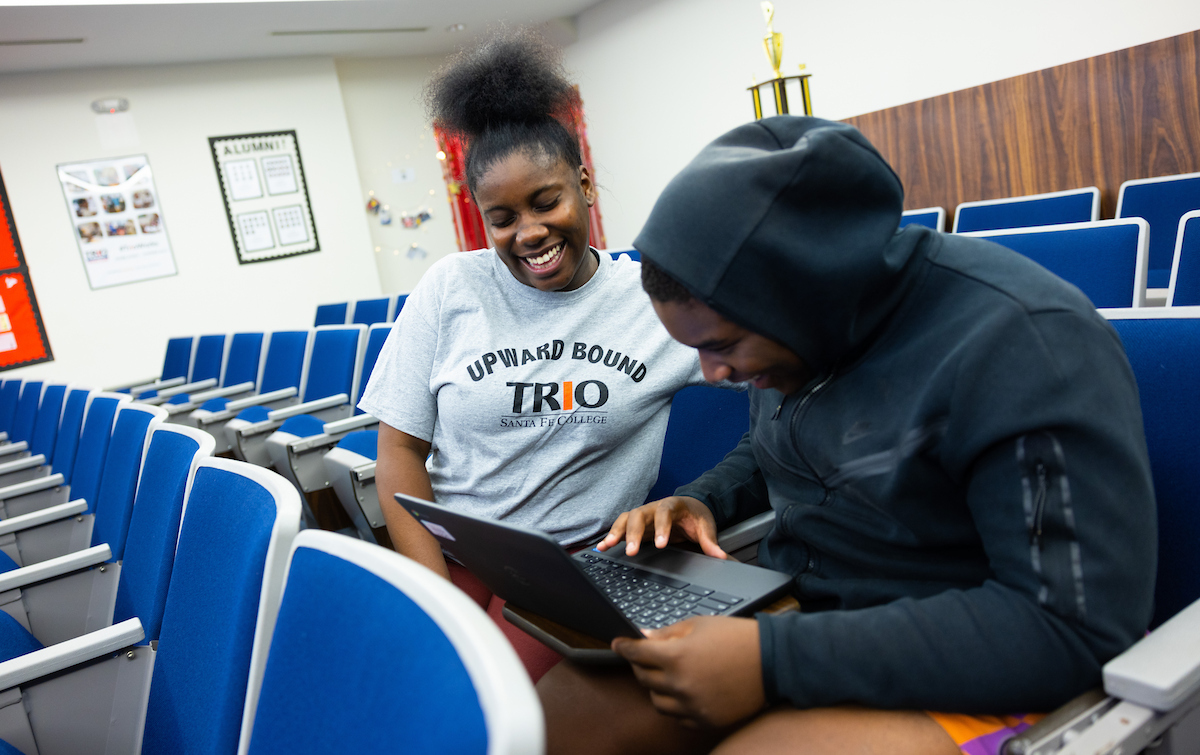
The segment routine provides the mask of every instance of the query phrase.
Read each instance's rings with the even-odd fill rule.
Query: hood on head
[[[734,323],[786,345],[819,374],[826,371],[878,327],[900,300],[902,280],[921,234],[897,234],[904,192],[899,178],[862,134],[851,126],[809,117],[777,116],[738,127],[709,144],[666,186],[633,246],[687,288],[698,299]]]

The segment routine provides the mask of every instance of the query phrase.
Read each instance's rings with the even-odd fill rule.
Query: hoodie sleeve
[[[715,467],[690,484],[682,486],[675,491],[675,495],[693,497],[704,503],[713,513],[718,530],[766,510],[770,508],[765,482],[751,447],[750,434],[746,432],[736,447]]]
[[[997,340],[960,365],[950,411],[952,419],[939,451],[942,470],[960,482],[990,568],[990,577],[979,586],[902,599],[862,609],[758,617],[767,700],[808,708],[852,702],[880,708],[906,708],[994,714],[1047,711],[1100,682],[1100,666],[1140,638],[1150,618],[1157,542],[1153,491],[1134,378],[1115,334],[1104,324],[1062,312],[1033,319],[1031,340],[1040,346],[1021,350]]]

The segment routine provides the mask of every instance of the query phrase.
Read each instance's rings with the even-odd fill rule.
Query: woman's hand
[[[672,496],[640,506],[619,516],[604,539],[597,546],[598,550],[605,551],[624,539],[627,544],[626,555],[636,555],[649,524],[654,534],[654,543],[657,548],[664,548],[670,540],[673,528],[690,540],[698,543],[705,554],[713,557],[725,559],[729,556],[717,545],[715,520],[710,510],[698,499],[683,496]]]
[[[661,629],[648,632],[648,639],[616,638],[612,644],[613,650],[630,662],[638,682],[650,691],[651,702],[660,713],[682,719],[685,724],[710,727],[720,727],[738,722],[760,711],[766,703],[762,679],[760,644],[757,621],[753,619],[726,617],[694,617]]]

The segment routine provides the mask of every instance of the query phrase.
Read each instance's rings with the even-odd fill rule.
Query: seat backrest
[[[1200,209],[1184,214],[1180,219],[1177,234],[1167,300],[1167,306],[1200,305]]]
[[[631,248],[625,248],[627,249],[606,250],[609,255],[615,260],[617,260],[624,256],[634,261],[640,261],[640,253],[637,249]]]
[[[186,493],[182,523],[164,609],[147,708],[143,753],[230,753],[236,750],[246,700],[256,699],[269,638],[274,625],[288,552],[300,525],[301,509],[297,489],[274,472],[246,463],[220,458],[199,459]],[[260,669],[251,681],[251,667]]]
[[[301,388],[303,378],[311,343],[311,330],[277,331],[270,334],[267,349],[259,382],[259,393],[265,393],[287,387]]]
[[[166,419],[167,413],[161,407],[130,403],[118,408],[95,502],[88,507],[95,515],[91,545],[109,544],[114,562],[123,559],[125,542],[135,497],[137,482],[149,433]]]
[[[152,431],[142,464],[119,577],[113,623],[139,617],[145,633],[145,644],[158,639],[172,569],[187,485],[198,459],[212,457],[216,440],[207,432],[180,425],[160,424]]]
[[[1146,219],[1150,229],[1149,252],[1150,288],[1162,288],[1168,286],[1173,250],[1178,224],[1182,215],[1192,210],[1200,209],[1200,173],[1184,174],[1126,181],[1119,188],[1116,218],[1139,217]]]
[[[43,382],[39,380],[31,380],[24,383],[9,434],[10,440],[30,442],[32,438],[33,430],[42,394]]]
[[[45,385],[32,432],[30,443],[31,454],[45,454],[47,464],[53,464],[53,455],[60,422],[62,417],[63,402],[66,393],[67,385],[62,383],[52,383]]]
[[[361,355],[365,340],[366,326],[360,325],[324,326],[315,329],[302,395],[302,401],[311,401],[342,393],[353,399],[360,366]]]
[[[182,377],[186,379],[189,377],[196,340],[193,336],[169,338],[160,380],[165,380]]]
[[[1026,196],[960,203],[956,209],[953,229],[954,233],[1096,221],[1099,217],[1100,196],[1098,188],[1094,186],[1080,189]]]
[[[646,500],[650,501],[673,495],[676,488],[693,481],[721,461],[740,441],[749,428],[749,402],[747,393],[708,386],[691,386],[677,391],[672,400],[658,477]]]
[[[401,744],[405,753],[507,754],[543,752],[544,724],[539,701],[511,646],[482,610],[459,590],[409,559],[371,544],[327,532],[309,529],[296,537],[257,705],[248,712],[240,753],[387,752]]]
[[[1099,309],[1145,306],[1147,225],[1141,218],[1131,218],[1035,228],[978,232],[963,234],[986,239],[1018,252],[1081,289]]]
[[[349,306],[349,302],[343,302],[339,303],[318,305],[316,311],[314,322],[314,327],[318,327],[324,325],[335,325],[346,324]]]
[[[387,322],[391,300],[387,297],[355,301],[350,324],[360,324],[368,326],[376,323]]]
[[[221,385],[225,387],[251,382],[257,386],[266,338],[263,332],[235,333],[230,339],[230,343],[221,378]]]
[[[902,228],[913,223],[941,232],[945,230],[945,210],[941,206],[904,211],[898,227]]]
[[[1103,313],[1119,333],[1137,381],[1157,506],[1159,545],[1153,626],[1157,626],[1200,597],[1200,512],[1196,492],[1200,487],[1200,465],[1196,460],[1196,449],[1200,442],[1200,368],[1200,306],[1107,311]]]
[[[200,336],[197,340],[197,344],[190,375],[191,382],[220,378],[227,350],[227,337],[223,334]]]
[[[355,405],[361,396],[369,380],[379,354],[392,328],[391,323],[378,323],[371,326],[368,330],[359,373],[356,392],[352,398]],[[364,412],[356,407],[354,413],[360,414]]]
[[[63,474],[65,483],[70,485],[80,438],[85,410],[93,391],[87,388],[71,388],[66,397],[52,455],[52,472]]]
[[[0,388],[0,431],[11,433],[12,423],[21,392],[22,380],[18,379],[7,379]]]
[[[88,397],[71,479],[71,496],[73,500],[84,499],[88,504],[88,512],[93,513],[117,408],[131,399],[128,395],[105,392],[94,392]]]
[[[389,312],[388,322],[394,322],[399,315],[403,308],[409,295],[406,292],[395,296]]]

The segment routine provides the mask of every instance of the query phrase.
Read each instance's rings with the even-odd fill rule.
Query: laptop
[[[756,566],[713,558],[672,547],[658,549],[647,542],[636,556],[626,556],[621,544],[603,553],[591,547],[571,555],[546,533],[464,513],[398,493],[395,499],[435,537],[443,549],[464,565],[494,593],[522,612],[517,624],[565,656],[580,657],[565,650],[560,638],[548,638],[543,628],[522,619],[528,612],[599,641],[593,648],[606,646],[614,637],[643,637],[643,630],[666,626],[691,616],[742,615],[769,604],[789,590],[792,576]]]

